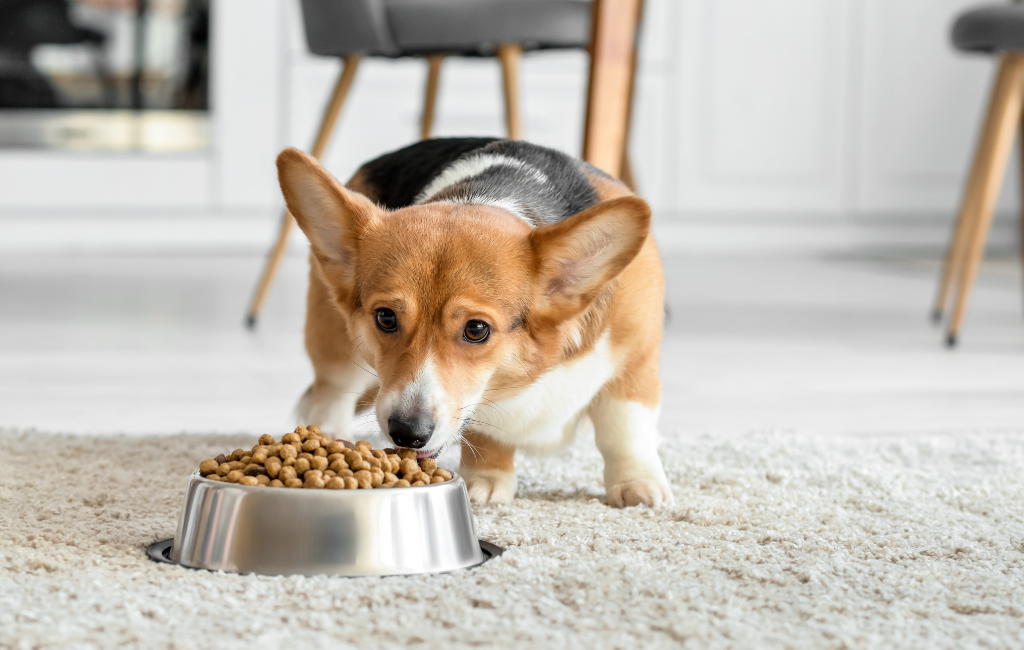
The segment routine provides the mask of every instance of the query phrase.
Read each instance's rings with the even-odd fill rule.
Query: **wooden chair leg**
[[[1020,259],[1023,270],[1024,268],[1024,111],[1022,111],[1019,136],[1020,150],[1019,148],[1020,157],[1019,161],[1020,165],[1019,174],[1020,172],[1020,196],[1021,208],[1019,234],[1018,232],[1020,251]]]
[[[353,82],[362,57],[357,55],[344,58],[341,72],[325,109],[310,154],[319,161],[325,152]],[[255,327],[257,320],[274,278],[287,249],[289,236],[294,223],[294,219],[287,210],[283,214],[281,224],[276,241],[268,256],[247,312],[247,324],[250,329]]]
[[[627,147],[623,154],[620,173],[620,179],[632,192],[637,193],[637,187],[633,169],[628,149],[628,139],[627,142]]]
[[[971,180],[976,187],[975,205],[967,214],[975,213],[965,223],[965,255],[957,284],[957,294],[947,336],[947,344],[954,347],[961,327],[969,296],[983,256],[998,196],[1024,105],[1024,54],[1008,53],[1002,57],[991,99],[990,110],[978,148],[984,155],[978,162],[977,176]]]
[[[972,170],[954,227],[951,239],[946,252],[940,277],[940,281],[932,314],[933,323],[941,323],[954,279],[962,268],[963,262],[968,246],[969,233],[973,231],[973,227],[977,211],[977,191],[978,183],[975,179],[976,173]],[[973,169],[980,169],[981,165],[977,161]]]
[[[627,126],[630,100],[629,91],[632,82],[633,52],[641,4],[640,0],[593,0],[591,11],[591,38],[590,49],[591,59],[583,147],[583,159],[610,174],[619,178],[627,137]]]
[[[632,125],[639,58],[639,39],[635,39],[631,55],[631,67],[629,87],[629,94],[626,119],[626,131],[619,179],[635,194],[639,193],[630,155],[630,147],[632,132]],[[639,0],[637,7],[637,24],[641,24],[644,8],[644,0]]]
[[[966,256],[977,215],[977,204],[987,162],[991,156],[992,134],[996,118],[998,91],[1006,83],[1005,78],[1009,68],[999,65],[997,70],[979,135],[963,196],[951,239],[945,257],[940,277],[940,281],[932,316],[935,322],[941,322],[954,281],[960,274]]]
[[[425,140],[431,137],[434,122],[441,68],[445,55],[432,55],[427,57],[428,69],[421,126],[421,139]]]
[[[294,219],[286,209],[282,215],[281,222],[275,242],[267,257],[255,291],[251,299],[247,314],[246,325],[251,329],[255,328],[260,313],[272,283],[287,249],[289,237],[292,229],[295,224]]]
[[[330,140],[362,59],[360,55],[344,57],[342,69],[324,113],[311,150],[309,154],[318,160],[322,159]]]
[[[502,44],[497,49],[497,57],[501,63],[505,104],[505,112],[508,138],[515,140],[522,139],[521,99],[520,92],[520,67],[523,51],[521,46],[517,44]]]

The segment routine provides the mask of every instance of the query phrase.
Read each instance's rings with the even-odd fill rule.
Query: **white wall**
[[[970,0],[648,0],[632,149],[642,192],[664,217],[727,214],[914,214],[947,217],[955,210],[993,70],[990,57],[956,55],[947,44],[952,17]],[[338,61],[310,56],[305,49],[296,0],[216,0],[215,25],[213,150],[197,159],[137,156],[0,153],[0,178],[18,177],[18,187],[0,182],[0,207],[176,205],[219,210],[243,209],[272,211],[281,204],[274,182],[273,155],[285,145],[308,147],[322,106],[339,69]],[[363,161],[416,139],[426,66],[420,61],[368,60],[362,66],[325,163],[343,179]],[[587,60],[582,52],[529,54],[523,67],[526,138],[575,153],[580,149]],[[484,59],[448,61],[443,72],[436,135],[501,135],[503,123],[497,62]],[[48,163],[61,170],[68,191],[46,191]],[[1017,183],[1007,182],[1001,204],[1003,210],[1016,209]],[[103,165],[140,179],[129,184],[104,182],[93,177],[116,175]],[[72,183],[77,168],[90,181]],[[1020,178],[1014,165],[1008,177]]]
[[[661,206],[686,213],[721,212],[899,213],[948,215],[954,212],[973,147],[994,66],[990,57],[958,55],[949,47],[948,32],[954,15],[974,0],[776,0],[768,4],[751,0],[686,0],[674,25],[679,41],[673,78],[676,161],[665,158],[674,187],[657,196]],[[1006,183],[1001,209],[1016,209],[1017,185]]]
[[[958,201],[981,122],[995,68],[991,57],[959,54],[950,48],[948,38],[950,19],[973,0],[869,0],[858,7],[858,67],[852,69],[858,102],[848,146],[854,166],[850,171],[850,209],[870,211],[947,211]],[[1007,210],[1018,203],[1020,175],[1016,164],[1009,170],[1000,206]]]

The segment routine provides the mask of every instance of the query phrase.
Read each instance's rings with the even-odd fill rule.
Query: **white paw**
[[[470,498],[473,503],[484,504],[488,503],[509,502],[514,499],[517,483],[514,472],[507,472],[496,470],[470,470],[463,468],[460,473],[465,481]]]
[[[653,479],[637,479],[619,482],[607,488],[607,502],[610,506],[619,508],[643,505],[650,507],[658,507],[662,505],[671,503],[673,499],[671,489],[666,483]]]
[[[295,409],[298,424],[319,426],[324,433],[336,438],[354,440],[369,437],[367,423],[372,423],[376,429],[375,417],[372,412],[355,415],[356,399],[360,391],[345,391],[335,388],[317,388],[310,386],[300,399]]]

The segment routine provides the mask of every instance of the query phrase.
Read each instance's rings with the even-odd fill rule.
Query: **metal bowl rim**
[[[456,485],[465,484],[459,473],[452,471],[453,478],[442,483],[418,486],[413,486],[397,488],[373,488],[369,490],[360,489],[352,490],[347,489],[343,490],[314,489],[302,488],[271,488],[275,494],[280,492],[287,493],[335,493],[339,495],[349,493],[354,496],[345,498],[359,498],[354,495],[361,494],[380,493],[374,491],[389,490],[399,490],[403,493],[409,490],[420,490],[437,488]],[[190,480],[198,480],[212,486],[225,487],[230,487],[248,490],[255,490],[270,487],[259,485],[251,486],[228,482],[211,480],[201,475],[198,469],[190,475]]]

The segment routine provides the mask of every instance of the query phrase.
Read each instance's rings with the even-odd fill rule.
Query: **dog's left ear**
[[[639,252],[649,232],[651,212],[645,201],[635,197],[623,197],[600,203],[561,222],[534,230],[530,236],[536,263],[534,309],[547,316],[559,320],[572,317],[585,309],[614,278],[618,276]]]
[[[289,148],[280,153],[277,160],[279,182],[288,208],[311,243],[312,250],[326,274],[339,280],[344,285],[352,283],[359,237],[376,218],[379,210],[367,197],[345,188],[312,157],[294,148]]]

